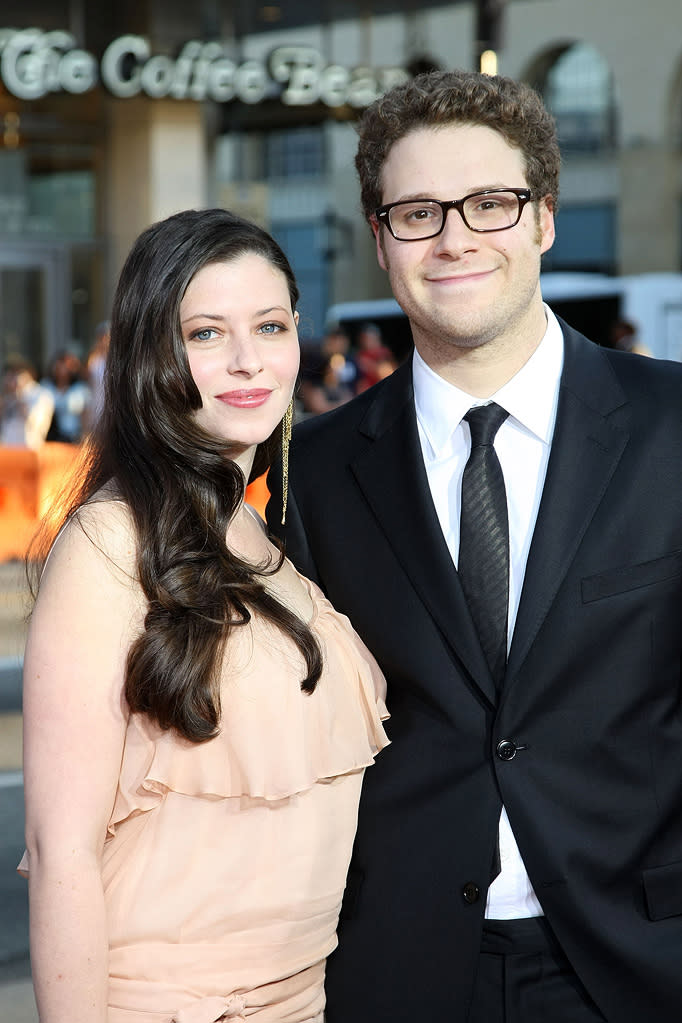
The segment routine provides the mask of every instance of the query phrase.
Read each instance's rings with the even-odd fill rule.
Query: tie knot
[[[509,413],[497,404],[493,402],[486,405],[472,407],[463,417],[470,425],[472,447],[490,445],[492,444],[499,428],[508,417]]]

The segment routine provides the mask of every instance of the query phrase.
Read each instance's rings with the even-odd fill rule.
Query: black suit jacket
[[[609,1023],[678,1023],[682,1010],[682,366],[601,349],[564,325],[565,359],[554,438],[502,692],[497,696],[432,504],[418,440],[409,364],[343,408],[300,425],[291,446],[287,552],[302,571],[318,581],[338,609],[347,613],[387,675],[390,745],[366,774],[354,853],[340,922],[339,947],[328,963],[328,1023],[412,1023],[416,1020],[463,1022],[467,1019],[500,809],[503,801],[534,888],[555,933],[583,983]],[[505,739],[520,747],[512,760],[501,759],[496,748]],[[268,517],[276,530],[282,511],[274,500]]]

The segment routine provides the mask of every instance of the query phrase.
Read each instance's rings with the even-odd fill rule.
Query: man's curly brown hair
[[[465,124],[486,126],[498,132],[512,146],[521,151],[526,165],[527,183],[535,197],[551,197],[550,206],[555,212],[558,204],[560,155],[554,119],[545,107],[539,94],[528,85],[509,78],[459,70],[424,73],[392,89],[367,108],[358,123],[359,145],[355,161],[360,180],[363,211],[368,220],[382,203],[381,173],[385,160],[396,142],[416,130]]]

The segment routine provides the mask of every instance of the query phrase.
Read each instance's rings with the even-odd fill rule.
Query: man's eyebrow
[[[500,190],[511,187],[502,183],[494,183],[490,184],[486,184],[474,187],[465,192],[464,196],[477,194],[480,192]],[[432,200],[436,201],[435,196],[423,191],[405,194],[399,200],[393,200],[397,202],[424,201]],[[449,200],[439,200],[443,202]],[[517,186],[520,187],[528,187],[526,186]]]

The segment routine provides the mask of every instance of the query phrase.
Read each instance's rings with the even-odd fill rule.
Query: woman
[[[245,481],[262,473],[288,422],[299,359],[295,282],[283,252],[265,232],[225,211],[182,212],[142,233],[125,263],[114,300],[104,416],[88,446],[87,468],[44,567],[26,649],[24,693],[26,815],[33,974],[41,1023],[212,1023],[216,1020],[322,1021],[325,958],[333,948],[363,769],[387,740],[381,724],[383,681],[374,662],[347,623],[269,542],[261,523],[243,502]]]

